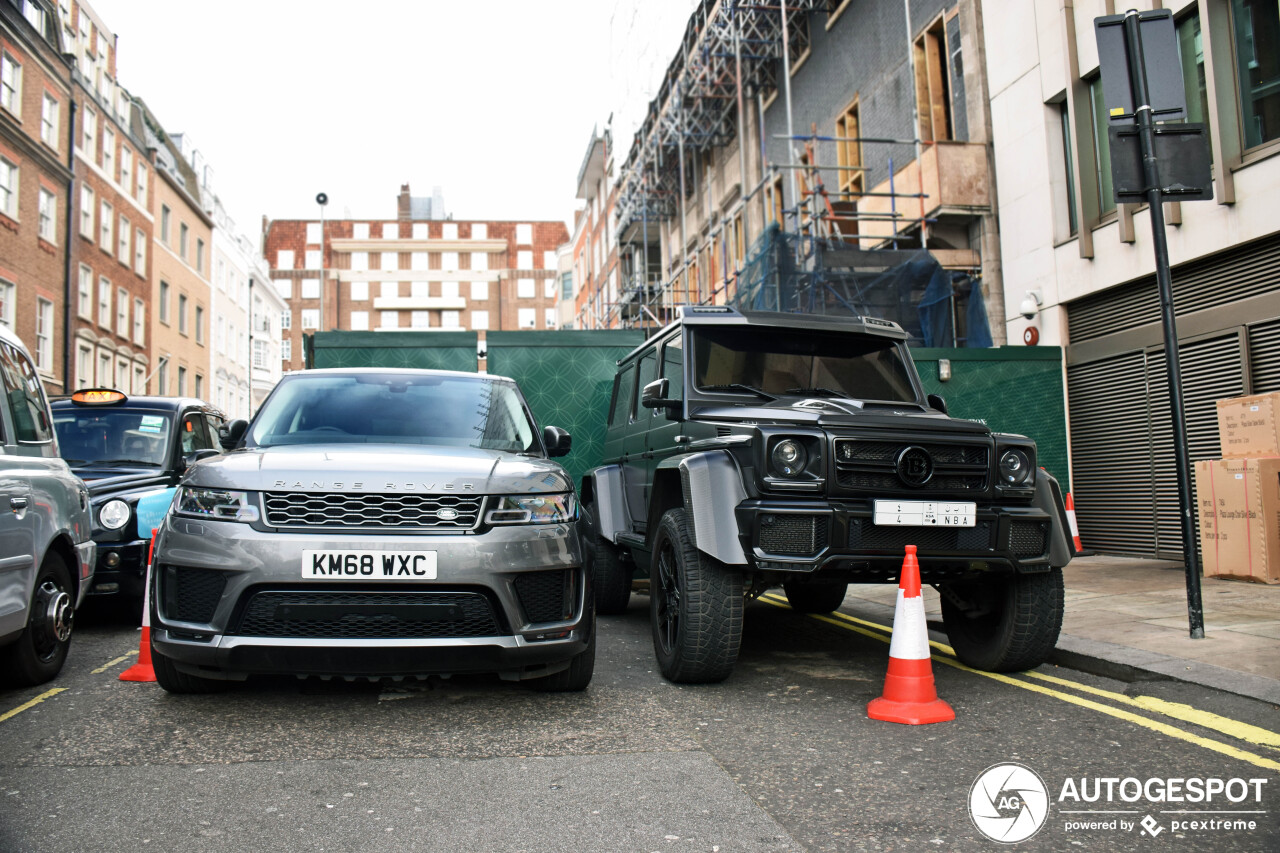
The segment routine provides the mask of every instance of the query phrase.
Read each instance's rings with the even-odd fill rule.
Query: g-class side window
[[[631,365],[623,370],[616,379],[608,423],[610,427],[626,423],[630,412],[630,407],[634,393],[635,367]]]
[[[640,358],[634,393],[635,402],[632,408],[632,419],[636,421],[649,418],[652,410],[644,409],[640,402],[640,398],[646,385],[654,381],[657,377],[657,353],[651,349]]]
[[[674,400],[682,400],[683,390],[683,357],[682,338],[677,335],[667,341],[663,349],[663,364],[661,376],[668,379],[667,399]]]

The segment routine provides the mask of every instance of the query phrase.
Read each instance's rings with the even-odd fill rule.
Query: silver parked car
[[[185,475],[157,538],[152,585],[152,647],[157,679],[170,692],[209,692],[252,674],[374,678],[491,672],[547,690],[582,690],[592,678],[595,652],[594,600],[582,562],[574,487],[562,468],[548,458],[569,452],[570,436],[549,425],[540,434],[515,382],[500,377],[427,370],[341,369],[304,371],[284,377],[253,420],[229,423],[222,442],[233,452],[200,462]]]
[[[5,394],[0,415],[0,685],[31,685],[45,682],[59,674],[68,652],[76,610],[91,584],[95,550],[91,535],[88,490],[59,456],[49,406],[37,370],[19,338],[0,325],[0,386]]]

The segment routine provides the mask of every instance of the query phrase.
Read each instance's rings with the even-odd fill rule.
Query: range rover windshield
[[[820,396],[900,403],[918,401],[909,369],[893,340],[845,333],[752,326],[697,327],[693,332],[694,379],[699,391],[752,394],[763,400],[786,395]]]
[[[513,452],[536,451],[535,431],[514,384],[480,377],[367,373],[346,375],[303,374],[285,378],[254,421],[249,444],[259,446],[366,443],[471,447]]]

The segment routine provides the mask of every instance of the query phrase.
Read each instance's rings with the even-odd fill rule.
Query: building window
[[[160,221],[160,234],[162,242],[168,245],[171,239],[171,211],[168,206],[162,205]]]
[[[290,338],[284,338],[281,342],[281,359],[286,362],[291,361],[292,341]]]
[[[399,282],[380,282],[380,299],[395,299],[399,297]]]
[[[99,278],[99,303],[98,322],[101,327],[109,329],[111,324],[112,312],[111,308],[112,292],[112,286],[110,281],[105,276]]]
[[[129,296],[128,292],[122,288],[118,288],[116,294],[116,324],[115,329],[118,335],[127,338],[129,334],[128,322]]]
[[[100,236],[99,243],[103,251],[109,254],[113,251],[114,241],[114,210],[111,204],[104,200],[101,202],[99,219],[100,225]]]
[[[380,324],[380,328],[399,328],[399,321],[398,312],[393,310],[381,311],[379,320]]]
[[[350,258],[350,269],[357,271],[369,271],[368,252],[352,252]]]
[[[520,308],[518,311],[518,329],[532,329],[536,328],[536,310],[532,308]]]
[[[535,284],[533,279],[526,279],[522,278],[517,280],[517,297],[522,299],[531,298],[535,298],[536,294]]]
[[[100,351],[98,355],[97,380],[95,384],[101,387],[112,387],[113,382],[112,371],[113,360],[110,352]]]
[[[131,253],[129,243],[131,231],[131,225],[129,220],[122,214],[119,218],[119,250],[117,256],[120,262],[127,266],[130,262]]]
[[[18,166],[6,159],[0,156],[0,212],[13,219],[18,219],[18,187],[19,177]]]
[[[533,230],[531,224],[518,224],[516,227],[516,243],[519,245],[531,245],[533,242]]]
[[[430,282],[426,281],[415,281],[410,283],[410,294],[412,298],[416,300],[421,299],[426,299],[430,297]]]
[[[355,223],[353,226],[353,239],[364,240],[369,239],[369,223]]]
[[[168,325],[170,321],[170,286],[168,282],[161,280],[159,287],[159,296],[158,317],[161,323]]]
[[[198,273],[203,276],[205,273],[205,243],[203,239],[197,238],[196,243],[195,267]]]
[[[1055,106],[1061,130],[1062,160],[1064,168],[1065,189],[1064,194],[1069,236],[1075,236],[1078,232],[1078,213],[1076,203],[1074,180],[1074,152],[1068,106],[1065,100]]]
[[[133,195],[132,176],[133,155],[131,151],[122,145],[120,160],[120,182],[126,194]]]
[[[35,364],[37,369],[48,372],[53,370],[53,364],[54,305],[52,301],[37,297]]]
[[[147,202],[148,178],[148,169],[140,160],[137,165],[136,199],[146,206]]]
[[[77,346],[76,379],[76,387],[81,388],[93,387],[93,355],[92,348],[86,344],[80,342]]]
[[[368,301],[369,283],[366,281],[354,281],[350,283],[350,297],[352,301]]]
[[[544,280],[544,297],[554,299],[557,294],[557,280],[554,278],[548,278]]]
[[[147,254],[145,234],[140,228],[135,231],[135,271],[137,274],[145,277]]]
[[[38,208],[38,233],[39,237],[49,243],[56,243],[57,223],[57,200],[55,194],[41,186],[39,191]]]
[[[294,269],[294,252],[291,250],[278,250],[276,254],[277,255],[276,264],[277,269]]]
[[[309,222],[306,226],[306,243],[314,245],[318,245],[322,243],[321,223],[317,222]]]
[[[306,299],[316,299],[320,298],[320,279],[302,279],[301,284],[301,298]]]
[[[180,334],[186,335],[188,332],[187,312],[188,298],[185,294],[179,294],[178,299],[178,330]]]
[[[145,382],[145,371],[143,367],[136,365],[134,367],[133,393],[141,395],[146,393]]]
[[[476,281],[471,283],[470,292],[470,298],[474,301],[486,301],[489,296],[489,283],[485,281]]]
[[[313,270],[320,270],[322,265],[321,258],[322,254],[320,250],[307,250],[305,253],[305,268]]]
[[[273,279],[272,281],[279,295],[283,299],[290,299],[292,296],[292,287],[293,283],[291,279]]]
[[[6,110],[20,118],[21,108],[21,89],[22,67],[14,58],[7,53],[0,56],[0,105]]]
[[[442,226],[442,239],[447,240],[458,240],[458,228],[456,223],[444,223]]]
[[[134,299],[133,341],[140,346],[145,345],[145,317],[146,311],[145,304],[142,299]]]
[[[380,260],[380,268],[383,270],[397,270],[399,267],[399,253],[395,252],[382,252]]]
[[[429,227],[427,223],[412,223],[412,238],[416,240],[422,240],[429,239]]]
[[[301,312],[301,325],[303,330],[316,329],[319,327],[319,309],[303,309]]]
[[[428,253],[424,252],[411,252],[411,270],[427,270],[429,267]]]
[[[83,150],[86,156],[93,162],[97,162],[96,151],[96,140],[97,118],[96,112],[90,109],[86,109],[82,120],[83,126]]]
[[[287,309],[281,312],[281,321],[280,326],[282,331],[291,329],[292,312]]]
[[[382,239],[399,239],[399,231],[397,223],[384,223],[382,226]]]
[[[92,320],[92,291],[93,273],[90,267],[84,264],[80,264],[79,269],[77,304],[77,312],[80,317]]]
[[[441,312],[441,326],[444,328],[451,328],[456,329],[460,327],[460,312],[455,310],[446,310]]]
[[[204,376],[198,373],[194,376],[194,396],[198,398],[203,398],[204,386],[203,388],[204,380]]]
[[[573,276],[571,271],[566,271],[561,276],[561,299],[565,301],[572,299],[573,295]]]
[[[441,252],[441,269],[447,271],[457,271],[458,267],[458,252]]]
[[[863,165],[862,146],[860,139],[860,111],[859,104],[856,99],[836,121],[836,137],[841,140],[836,143],[837,159],[841,169],[838,176],[840,184],[841,196],[836,205],[844,204],[849,205],[856,203],[856,197],[864,192],[864,173],[857,168]]]
[[[557,313],[555,308],[546,308],[544,311],[544,323],[546,329],[554,329],[558,327],[557,318]]]
[[[350,315],[350,326],[351,330],[364,331],[369,329],[369,312],[365,311],[352,311]]]
[[[103,138],[102,165],[109,179],[115,181],[115,135],[112,129],[104,125],[102,137]]]
[[[14,313],[15,285],[9,282],[0,280],[0,325],[12,330],[14,326]]]
[[[1101,77],[1096,75],[1090,82],[1090,97],[1096,170],[1096,182],[1098,195],[1099,217],[1103,216],[1115,210],[1116,204],[1114,197],[1113,180],[1110,159],[1110,149],[1108,133],[1108,118],[1103,93]]]
[[[1231,7],[1233,20],[1244,148],[1252,148],[1280,137],[1280,4],[1275,0],[1232,0]]]
[[[441,298],[455,300],[459,298],[459,282],[452,281],[441,282]]]
[[[177,376],[178,385],[177,392],[179,396],[185,396],[187,392],[187,368],[179,365]]]
[[[164,360],[160,361],[156,370],[156,380],[157,394],[162,395],[167,395],[168,391],[169,362],[166,357]]]
[[[522,251],[517,251],[517,269],[522,270],[529,270],[533,269],[533,255],[532,251]]]
[[[41,141],[57,150],[58,145],[59,102],[47,93],[42,98],[41,127]]]
[[[204,307],[197,305],[194,312],[195,338],[198,345],[204,345]]]
[[[471,327],[475,330],[487,330],[489,327],[489,312],[485,310],[471,311]]]
[[[916,90],[921,139],[925,141],[949,140],[953,138],[950,85],[944,24],[940,18],[914,42],[914,78]]]
[[[474,271],[481,271],[488,270],[488,253],[480,252],[473,252],[471,255],[471,269]]]
[[[411,327],[417,329],[429,328],[431,326],[430,319],[430,311],[422,310],[411,311]]]
[[[483,240],[487,239],[487,224],[481,223],[473,223],[471,226],[471,240]]]
[[[80,218],[80,235],[91,241],[94,236],[93,231],[94,225],[93,220],[95,204],[95,194],[92,188],[86,184],[82,184],[81,191]]]
[[[184,222],[179,224],[179,256],[185,261],[187,260],[189,240],[189,226]]]

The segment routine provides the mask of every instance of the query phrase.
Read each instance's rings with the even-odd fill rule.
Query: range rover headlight
[[[508,496],[500,496],[493,500],[485,518],[487,523],[496,525],[505,524],[543,524],[568,522],[574,520],[577,516],[576,498],[572,493]]]
[[[1000,458],[999,467],[999,474],[1001,483],[1006,486],[1021,486],[1029,484],[1034,474],[1034,467],[1028,454],[1024,449],[1012,448],[1005,451]]]
[[[781,476],[789,478],[796,477],[804,471],[808,461],[808,454],[804,447],[797,441],[789,438],[778,442],[774,447],[770,455],[771,465],[774,472]]]
[[[213,520],[252,522],[257,521],[260,516],[258,508],[251,503],[249,492],[222,489],[195,487],[181,487],[178,493],[176,510],[178,514],[200,517]]]
[[[131,510],[125,501],[118,499],[113,499],[105,503],[99,511],[99,521],[102,527],[109,530],[118,530],[127,524],[131,517]]]

